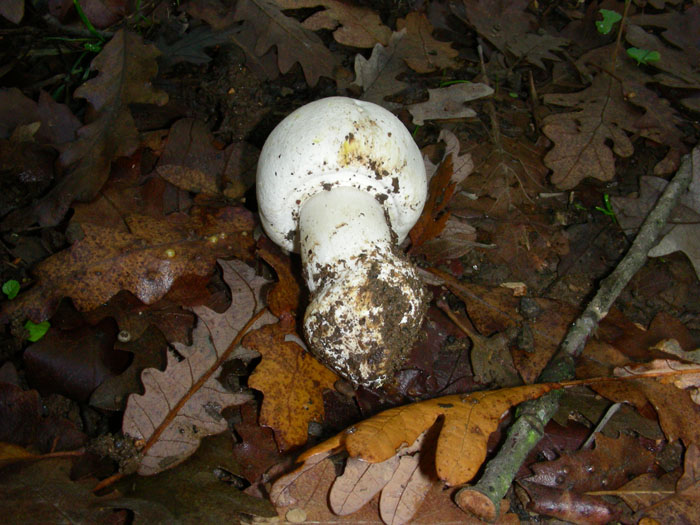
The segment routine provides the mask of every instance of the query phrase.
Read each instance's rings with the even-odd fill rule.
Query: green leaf
[[[635,59],[638,65],[659,61],[661,57],[659,52],[642,49],[633,47],[627,49],[627,53],[631,58]]]
[[[7,280],[2,286],[2,292],[6,294],[7,298],[11,300],[15,298],[18,294],[20,290],[20,283],[15,280]]]
[[[29,320],[24,325],[25,329],[29,332],[29,336],[26,338],[31,342],[35,342],[41,339],[46,333],[50,327],[50,323],[46,321],[37,324]]]
[[[618,12],[606,9],[600,9],[599,11],[603,18],[603,20],[594,22],[599,33],[605,35],[609,34],[615,24],[623,18]]]

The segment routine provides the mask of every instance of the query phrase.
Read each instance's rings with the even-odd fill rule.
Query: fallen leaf
[[[90,491],[95,480],[72,481],[70,477],[71,462],[65,459],[47,459],[40,461],[13,465],[3,469],[3,474],[0,478],[0,505],[3,509],[3,520],[9,523],[26,523],[34,521],[40,523],[57,523],[57,518],[66,523],[106,523],[114,518],[114,511],[99,504],[106,498],[99,498]]]
[[[46,453],[54,451],[73,450],[83,446],[87,440],[87,436],[77,428],[75,424],[64,418],[47,414],[44,405],[36,390],[23,391],[20,387],[7,383],[0,383],[0,419],[2,423],[0,427],[0,442],[10,443],[32,448]]]
[[[633,145],[625,132],[626,122],[639,116],[624,98],[621,86],[607,75],[600,74],[595,76],[591,86],[580,92],[568,94],[549,94],[544,97],[544,103],[576,108],[576,112],[552,114],[544,119],[542,132],[554,142],[555,146],[545,157],[545,164],[553,170],[551,181],[560,189],[572,189],[586,177],[591,177],[604,181],[610,181],[615,175],[615,166],[613,152],[622,157],[627,157],[633,154]],[[613,144],[612,148],[608,145],[609,141]]]
[[[193,345],[173,344],[184,359],[179,360],[172,352],[168,354],[168,363],[164,372],[149,367],[141,373],[141,377],[145,390],[143,395],[130,395],[123,419],[122,431],[142,444],[138,472],[143,475],[152,475],[179,464],[196,451],[203,437],[225,431],[229,426],[220,411],[228,406],[245,403],[253,398],[249,392],[234,393],[226,390],[215,376],[224,362],[229,359],[257,313],[261,311],[259,300],[260,289],[267,281],[255,275],[255,271],[240,261],[218,261],[224,271],[224,279],[231,288],[232,304],[226,312],[219,314],[205,307],[197,307],[193,309],[199,318],[199,322],[193,334]]]
[[[666,226],[662,231],[662,236],[657,245],[648,252],[650,257],[659,257],[677,251],[683,251],[688,257],[695,270],[696,274],[700,277],[700,248],[695,240],[700,232],[700,149],[696,148],[691,152],[692,158],[691,166],[692,172],[692,178],[687,192],[681,196],[679,205],[674,208]],[[667,185],[667,181],[658,177],[642,176],[640,183],[640,193],[637,199],[625,197],[612,197],[612,204],[621,226],[627,233],[632,234],[637,230]]]
[[[329,506],[334,513],[342,516],[355,513],[383,489],[392,478],[399,465],[399,456],[395,455],[380,463],[368,463],[359,459],[353,458],[348,458],[343,474],[334,481],[329,494]]]
[[[387,410],[359,423],[332,439],[306,451],[297,460],[301,462],[317,454],[343,446],[350,456],[372,463],[382,462],[397,454],[401,447],[415,442],[420,434],[431,427],[439,416],[443,416],[444,420],[437,443],[435,464],[438,477],[450,486],[466,483],[475,476],[485,458],[488,438],[496,429],[502,416],[513,406],[527,400],[536,398],[556,388],[556,384],[540,384],[483,392],[446,396]]]
[[[140,376],[142,371],[147,368],[153,368],[161,370],[165,367],[166,361],[167,341],[159,329],[152,325],[138,338],[128,342],[117,342],[114,348],[123,352],[129,352],[134,356],[128,367],[118,375],[111,375],[102,381],[96,389],[91,393],[89,401],[91,406],[105,410],[124,410],[128,396],[141,390]],[[84,346],[80,351],[85,351]]]
[[[250,402],[239,406],[240,416],[240,422],[235,423],[234,428],[241,440],[233,445],[233,457],[240,466],[240,472],[252,485],[264,481],[263,476],[275,465],[281,461],[281,457],[271,429],[263,427],[258,424],[258,403]]]
[[[527,507],[530,511],[580,525],[603,525],[617,520],[621,514],[621,510],[614,505],[601,498],[586,495],[564,490],[522,482],[523,486],[528,493],[530,500]]]
[[[243,21],[254,29],[257,39],[253,53],[258,57],[263,56],[272,46],[276,46],[277,50],[279,70],[284,74],[288,72],[295,63],[300,62],[307,83],[311,86],[315,86],[321,76],[332,78],[336,60],[335,56],[325,46],[320,38],[312,31],[306,29],[296,20],[283,14],[275,0],[243,0],[237,3],[234,20],[239,22]]]
[[[421,215],[409,234],[411,245],[410,253],[418,249],[426,242],[440,235],[449,220],[450,214],[446,209],[455,191],[456,183],[451,180],[453,175],[452,162],[452,157],[446,157],[441,164],[437,172],[431,179],[429,183],[428,198]]]
[[[75,91],[74,96],[87,99],[97,113],[96,118],[78,130],[78,139],[62,147],[60,163],[70,170],[59,183],[30,210],[20,210],[3,219],[4,228],[25,228],[36,222],[43,226],[54,225],[60,221],[73,201],[88,201],[95,197],[109,176],[111,162],[118,157],[131,155],[139,145],[139,139],[129,105],[139,103],[151,103],[161,105],[167,103],[167,95],[153,88],[151,81],[157,72],[156,58],[159,53],[154,46],[144,44],[140,35],[124,30],[119,30],[92,62],[91,68],[99,71],[98,76],[87,81]]]
[[[476,112],[470,108],[466,107],[467,102],[493,94],[493,89],[485,83],[459,83],[448,87],[433,89],[428,89],[429,101],[411,105],[407,108],[413,117],[413,123],[417,125],[423,125],[426,120],[455,119],[468,118],[476,116]]]
[[[612,490],[621,486],[633,477],[655,470],[656,462],[655,455],[640,443],[639,439],[623,434],[617,439],[609,438],[602,434],[596,434],[595,438],[596,448],[580,450],[562,456],[552,461],[536,463],[529,467],[535,473],[525,480],[531,483],[579,493],[605,489]],[[621,462],[620,457],[627,458]]]
[[[400,456],[398,465],[392,477],[382,490],[379,509],[381,518],[386,524],[397,525],[409,522],[417,513],[431,488],[437,483],[421,469],[419,454]]]
[[[319,7],[325,8],[315,12],[301,23],[304,28],[315,31],[322,29],[332,30],[334,39],[340,44],[353,47],[370,48],[379,43],[385,45],[390,41],[391,29],[383,24],[379,15],[369,8],[335,0],[274,0],[281,9],[297,9]]]
[[[643,474],[638,476],[619,488],[606,494],[613,495],[622,499],[632,510],[636,512],[646,507],[649,507],[666,498],[674,494],[676,483],[680,474],[675,472],[671,472],[658,478],[652,474]]]
[[[84,326],[74,330],[51,329],[42,339],[28,347],[24,355],[24,359],[28,380],[44,393],[57,393],[78,401],[87,401],[94,390],[107,379],[122,373],[128,362],[128,355],[114,349],[117,335],[117,328],[113,320],[106,319],[94,327]]]
[[[37,323],[47,319],[61,297],[71,297],[78,310],[88,310],[98,307],[121,290],[129,290],[144,303],[151,304],[162,298],[168,291],[176,278],[185,275],[208,275],[212,272],[216,258],[236,256],[249,259],[254,243],[252,236],[253,222],[252,213],[242,208],[229,207],[216,210],[212,214],[204,210],[196,210],[188,217],[176,213],[163,218],[135,215],[125,218],[128,233],[85,223],[81,228],[84,236],[68,249],[58,253],[36,265],[33,272],[38,282],[29,290],[10,303],[3,304],[4,316],[27,316]]]
[[[419,73],[426,73],[445,68],[458,68],[456,59],[458,52],[450,47],[449,43],[438,41],[432,37],[432,26],[423,14],[414,12],[408,14],[406,18],[397,20],[397,30],[392,35],[387,46],[376,44],[368,60],[358,53],[355,58],[355,70],[356,78],[353,83],[363,88],[362,99],[381,105],[391,110],[402,106],[385,99],[403,90],[408,84],[395,78],[408,67]]]
[[[322,422],[324,413],[322,393],[326,389],[332,389],[334,384],[338,379],[336,375],[321,364],[293,340],[288,340],[287,335],[294,335],[294,321],[288,313],[283,313],[278,323],[268,325],[246,335],[243,340],[243,345],[262,354],[262,360],[251,375],[248,381],[250,387],[263,392],[263,402],[260,414],[260,423],[273,429],[280,450],[285,451],[307,442],[308,426],[310,421]]]

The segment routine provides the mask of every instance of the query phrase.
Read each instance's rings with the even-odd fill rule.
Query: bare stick
[[[695,147],[691,153],[683,158],[680,167],[644,221],[627,253],[612,273],[601,282],[597,293],[580,316],[571,326],[557,352],[538,378],[538,382],[558,382],[574,377],[574,360],[581,353],[588,339],[608,312],[618,296],[634,275],[646,262],[648,252],[655,244],[672,211],[693,177],[700,169],[700,147]],[[461,509],[488,520],[494,520],[498,514],[501,501],[510,487],[517,472],[529,453],[544,435],[544,427],[557,410],[562,390],[551,393],[537,400],[524,403],[518,408],[518,416],[510,429],[506,440],[496,456],[487,465],[483,475],[476,485],[462,489],[455,497]]]

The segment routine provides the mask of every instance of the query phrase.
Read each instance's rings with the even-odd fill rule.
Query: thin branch
[[[601,282],[597,293],[580,316],[569,329],[558,351],[538,378],[538,382],[560,382],[574,377],[574,360],[581,353],[588,339],[608,312],[621,292],[635,274],[646,262],[648,252],[656,243],[671,213],[695,174],[700,170],[700,147],[696,147],[689,155],[684,156],[680,167],[641,226],[628,252],[611,274]],[[456,499],[461,508],[485,519],[493,520],[498,514],[501,501],[510,487],[516,474],[530,452],[544,435],[544,427],[558,409],[561,391],[555,391],[537,400],[524,403],[518,408],[518,417],[511,427],[506,440],[496,456],[487,465],[483,475],[476,485],[462,489]]]

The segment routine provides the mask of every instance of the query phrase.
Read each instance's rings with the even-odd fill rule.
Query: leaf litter
[[[96,440],[73,466],[106,491],[128,471],[102,468],[93,456],[109,413],[135,445],[112,457],[124,468],[154,475],[131,485],[133,498],[101,497],[99,506],[154,519],[238,519],[246,512],[271,517],[274,511],[244,498],[225,510],[234,485],[261,499],[269,487],[280,517],[295,520],[439,523],[469,520],[444,488],[471,480],[492,452],[511,407],[551,388],[535,382],[576,314],[582,296],[611,269],[633,233],[699,136],[692,115],[700,84],[695,67],[698,7],[658,1],[645,11],[632,4],[607,36],[596,32],[599,13],[587,5],[560,6],[557,12],[523,1],[493,5],[479,0],[432,4],[419,11],[404,3],[383,7],[331,0],[248,0],[231,5],[213,0],[195,0],[173,11],[86,11],[88,46],[68,29],[72,6],[53,11],[50,25],[12,3],[0,11],[19,31],[2,69],[9,88],[0,91],[4,276],[20,283],[20,295],[1,306],[7,329],[0,376],[2,397],[21,404],[6,412],[13,429],[2,440],[21,438],[21,450],[0,444],[0,464],[12,467],[7,483],[23,510],[39,495],[22,484],[48,474],[24,461]],[[433,176],[429,206],[411,236],[410,254],[429,271],[435,306],[420,340],[393,385],[381,391],[353,391],[306,353],[298,322],[305,300],[297,259],[277,251],[259,234],[252,188],[258,149],[276,122],[306,101],[337,94],[364,98],[394,110],[413,132]],[[574,411],[557,416],[560,423],[574,417],[596,430],[595,448],[577,450],[569,444],[542,463],[529,458],[517,478],[524,491],[513,490],[500,504],[499,523],[529,518],[547,515],[571,521],[676,517],[691,522],[697,519],[697,378],[698,291],[694,181],[646,266],[593,339],[577,367],[583,377],[613,374],[616,367],[632,378],[568,391]],[[63,503],[90,517],[93,499],[62,471],[53,484]],[[22,342],[25,319],[52,322],[46,339],[30,346]],[[302,454],[303,465],[285,476],[296,451],[345,427],[349,430]],[[630,405],[599,423],[607,402],[594,394]],[[639,65],[626,52],[631,46],[660,59]],[[163,494],[176,489],[197,495],[176,506]],[[210,452],[231,449],[242,468]],[[53,41],[32,37],[35,24]],[[648,374],[676,374],[675,379],[653,380]],[[650,321],[660,311],[669,311],[667,320]],[[635,461],[618,461],[633,449]]]

